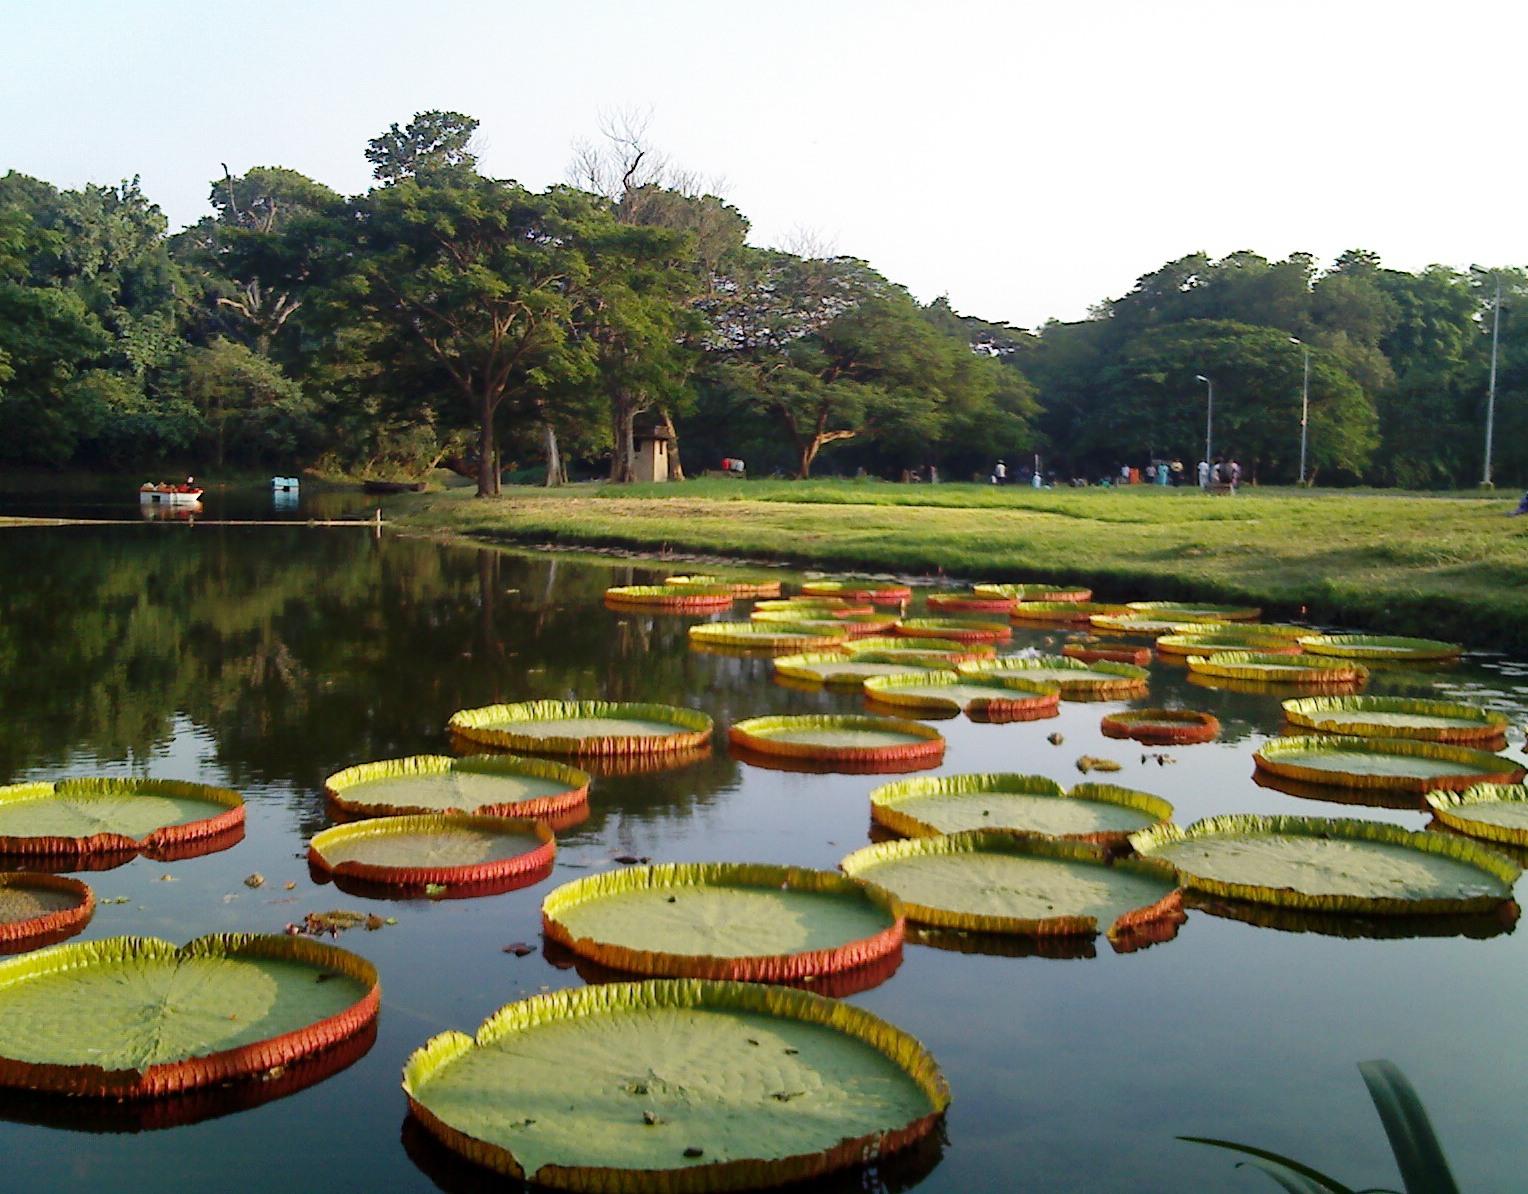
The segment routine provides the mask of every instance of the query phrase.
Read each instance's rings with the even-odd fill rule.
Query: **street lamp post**
[[[1290,337],[1290,342],[1300,346],[1303,354],[1303,372],[1300,446],[1298,482],[1303,486],[1306,482],[1306,471],[1308,428],[1310,366],[1310,350],[1299,338]]]
[[[1488,392],[1488,399],[1485,440],[1484,464],[1482,486],[1489,488],[1492,484],[1492,465],[1494,422],[1494,412],[1496,389],[1500,310],[1501,306],[1501,282],[1499,274],[1496,283]]]
[[[1196,380],[1206,383],[1207,391],[1206,424],[1204,461],[1207,467],[1211,466],[1212,432],[1213,400],[1213,383],[1209,377],[1202,375],[1196,375]]]

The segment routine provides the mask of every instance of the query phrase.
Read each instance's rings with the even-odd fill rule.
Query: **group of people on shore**
[[[1178,487],[1186,483],[1188,478],[1182,460],[1154,460],[1143,469],[1121,465],[1116,475],[1105,476],[1095,483],[1080,477],[1072,478],[1072,487],[1084,487],[1094,484],[1106,487],[1142,484]],[[1213,461],[1202,460],[1197,464],[1196,477],[1199,488],[1207,491],[1213,488],[1227,487],[1233,492],[1240,486],[1242,471],[1239,462],[1216,457]],[[998,459],[992,470],[989,481],[994,485],[1010,484],[1009,470],[1004,459]],[[1025,468],[1020,483],[1039,488],[1047,483],[1041,475]]]

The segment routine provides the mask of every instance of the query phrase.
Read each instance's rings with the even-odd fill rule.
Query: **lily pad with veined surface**
[[[1368,670],[1360,664],[1347,660],[1305,655],[1293,656],[1260,652],[1254,648],[1244,651],[1219,652],[1208,656],[1188,656],[1187,667],[1192,674],[1209,678],[1312,687],[1363,684],[1368,678]]]
[[[954,618],[914,618],[901,621],[895,628],[895,635],[917,638],[938,639],[960,642],[978,642],[993,643],[1012,639],[1012,630],[1008,623]]]
[[[1130,842],[1141,855],[1175,865],[1187,886],[1215,895],[1314,911],[1415,915],[1490,911],[1509,899],[1520,868],[1504,855],[1463,838],[1443,834],[1415,832],[1384,823],[1343,819],[1238,815],[1214,817],[1183,829],[1169,824],[1135,834]]]
[[[1156,637],[1155,646],[1158,654],[1165,657],[1175,657],[1180,661],[1189,656],[1211,656],[1228,652],[1296,655],[1303,654],[1297,640],[1279,637],[1261,638],[1240,632],[1240,628],[1228,624],[1224,626]],[[1247,627],[1252,631],[1258,627]]]
[[[1182,921],[1177,879],[1171,867],[1128,859],[1113,863],[1095,847],[1081,842],[1056,841],[997,830],[979,830],[884,843],[859,850],[842,859],[841,867],[849,876],[885,889],[901,899],[909,921],[946,928],[1031,935],[1092,935],[1104,929],[1112,935],[1152,920]]]
[[[411,1111],[425,1129],[451,1149],[499,1173],[558,1189],[638,1194],[755,1189],[819,1176],[906,1148],[932,1131],[949,1103],[948,1088],[933,1059],[914,1038],[855,1006],[800,991],[757,984],[667,980],[598,986],[544,995],[503,1007],[471,1037],[453,1031],[434,1037],[408,1059],[403,1084]]]
[[[1021,600],[1014,608],[1010,616],[1012,621],[1069,622],[1087,622],[1093,616],[1099,614],[1123,615],[1129,613],[1128,607],[1120,604],[1088,601]]]
[[[1319,697],[1284,701],[1283,709],[1286,720],[1297,728],[1324,733],[1375,738],[1396,737],[1458,744],[1497,741],[1504,735],[1510,720],[1502,713],[1455,702],[1396,697],[1359,696],[1355,697]]]
[[[1042,582],[1026,582],[1022,583],[980,583],[973,586],[973,592],[978,595],[1011,597],[1017,601],[1032,602],[1036,601],[1057,602],[1086,602],[1092,599],[1092,589]]]
[[[1424,799],[1441,824],[1472,837],[1528,849],[1528,786],[1521,784],[1480,784],[1461,793],[1431,792]]]
[[[665,705],[592,701],[535,701],[460,710],[451,717],[447,730],[471,742],[502,749],[578,755],[641,755],[691,750],[709,741],[712,727],[711,717],[698,711]]]
[[[804,682],[858,688],[866,678],[896,675],[943,669],[947,661],[939,653],[927,654],[907,652],[904,657],[883,660],[877,652],[852,656],[845,652],[819,652],[777,657],[772,661],[775,674]]]
[[[831,596],[854,601],[870,601],[876,604],[895,604],[910,600],[912,595],[911,588],[904,585],[867,581],[811,581],[802,585],[802,595],[809,597]]]
[[[1288,779],[1344,787],[1421,793],[1436,789],[1461,790],[1480,783],[1514,783],[1524,777],[1524,767],[1507,757],[1465,747],[1395,738],[1378,739],[1338,736],[1297,736],[1268,740],[1253,755],[1257,768]]]
[[[711,575],[669,576],[662,582],[666,587],[705,588],[725,588],[738,598],[764,597],[778,597],[781,588],[780,581],[763,579],[734,578]]]
[[[959,664],[958,670],[966,676],[1006,676],[1059,684],[1063,699],[1132,695],[1145,692],[1150,674],[1145,669],[1134,665],[1103,661],[1089,663],[1061,656],[1004,656]]]
[[[555,761],[506,755],[488,755],[461,757],[427,755],[360,764],[327,777],[324,790],[335,806],[347,813],[360,816],[424,815],[435,813],[460,812],[513,817],[558,817],[587,804],[589,774]]]
[[[548,938],[599,964],[643,975],[771,982],[787,982],[859,968],[895,953],[902,944],[903,924],[900,905],[835,873],[761,864],[704,863],[629,868],[574,881],[552,891],[542,905],[543,929]]]
[[[207,785],[166,780],[89,778],[14,785],[0,789],[0,854],[79,855],[118,853],[169,848],[222,837],[240,830],[244,823],[244,803],[236,791]]]
[[[1430,661],[1454,659],[1460,655],[1462,648],[1460,644],[1436,640],[1391,636],[1355,635],[1314,635],[1298,640],[1305,651],[1317,655],[1380,661]]]
[[[60,945],[0,963],[0,1084],[70,1094],[122,1098],[164,1095],[266,1073],[361,1033],[375,1018],[379,996],[375,968],[347,950],[296,937],[231,934],[200,938],[181,948],[154,938],[121,937]]]
[[[757,623],[751,622],[712,622],[690,627],[688,633],[691,644],[733,649],[784,653],[821,649],[848,636],[848,630],[841,625],[825,626],[803,625],[799,622],[779,622]]]
[[[995,656],[996,645],[986,642],[967,642],[923,637],[879,636],[849,640],[834,647],[858,656],[868,653],[911,655],[915,653],[926,655],[934,653],[960,657],[953,662]]]
[[[1088,621],[1094,630],[1112,634],[1153,638],[1190,632],[1196,627],[1203,627],[1208,630],[1222,624],[1213,622],[1198,622],[1182,619],[1151,617],[1137,612],[1123,615],[1101,614],[1091,616]]]
[[[543,822],[495,816],[443,815],[374,818],[337,826],[314,835],[309,846],[309,861],[321,870],[370,883],[414,887],[430,885],[467,886],[546,874],[555,856],[554,836]]]
[[[618,586],[605,589],[604,600],[610,605],[680,611],[708,612],[715,610],[730,609],[735,599],[731,589],[723,587],[649,585],[645,586]]]
[[[980,829],[1004,830],[1110,845],[1123,844],[1128,835],[1172,818],[1173,806],[1159,797],[1111,785],[1084,783],[1067,790],[1054,780],[1034,775],[998,773],[913,778],[884,785],[870,792],[871,816],[875,823],[910,838]]]

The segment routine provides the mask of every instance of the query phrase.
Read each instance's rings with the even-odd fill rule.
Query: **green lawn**
[[[1052,580],[1090,583],[1103,597],[1225,599],[1262,604],[1273,615],[1307,614],[1310,618],[1393,632],[1453,636],[1478,647],[1528,647],[1528,519],[1506,518],[1519,495],[1443,495],[1341,490],[1245,489],[1235,497],[1208,497],[1189,489],[1043,490],[956,484],[930,486],[851,481],[699,481],[684,484],[622,487],[583,484],[556,491],[514,487],[502,499],[479,501],[462,488],[399,499],[388,515],[406,526],[488,540],[616,547],[787,561],[803,566],[939,574],[966,580]]]

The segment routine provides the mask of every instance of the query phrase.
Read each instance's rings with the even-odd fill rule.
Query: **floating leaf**
[[[560,991],[506,1006],[487,1021],[474,1038],[453,1031],[437,1036],[410,1057],[403,1076],[411,1110],[424,1128],[451,1149],[509,1177],[578,1190],[736,1190],[803,1180],[901,1150],[933,1130],[948,1103],[948,1089],[932,1058],[913,1038],[855,1006],[800,991],[754,984],[674,980]]]
[[[800,715],[751,718],[734,724],[728,734],[733,745],[761,754],[837,763],[908,763],[916,765],[936,761],[943,756],[945,740],[938,732],[916,722],[893,718],[849,715],[827,716]]]
[[[692,750],[709,741],[712,730],[711,717],[698,711],[665,705],[603,702],[534,701],[461,710],[452,715],[447,729],[463,738],[500,749],[583,755],[644,755]]]
[[[553,760],[506,755],[443,756],[424,755],[359,764],[327,777],[324,790],[335,807],[352,816],[371,817],[459,812],[512,817],[554,819],[587,806],[590,774]]]
[[[1398,737],[1458,744],[1495,742],[1503,737],[1509,723],[1505,715],[1461,703],[1411,698],[1365,696],[1299,698],[1283,702],[1284,716],[1291,726],[1316,732],[1373,738]]]
[[[1429,792],[1424,799],[1439,821],[1450,828],[1473,837],[1520,847],[1528,847],[1528,785],[1481,784],[1470,787],[1462,793],[1444,792]]]
[[[36,948],[63,940],[81,930],[92,919],[95,903],[93,893],[87,885],[75,879],[55,875],[26,872],[0,873],[0,954]],[[124,898],[110,902],[127,902]]]
[[[449,814],[435,816],[378,818],[337,826],[313,836],[308,855],[313,866],[338,876],[391,886],[414,887],[443,884],[469,889],[475,885],[545,876],[555,857],[555,839],[543,821]]]
[[[213,786],[167,780],[90,778],[14,785],[0,788],[0,854],[89,856],[95,854],[150,853],[207,843],[222,848],[232,844],[231,835],[242,835],[245,805],[237,792]]]
[[[1220,724],[1217,718],[1204,711],[1148,708],[1133,710],[1107,715],[1102,719],[1100,729],[1105,736],[1113,738],[1128,738],[1152,745],[1201,743],[1213,740],[1219,734]]]
[[[1375,739],[1348,737],[1296,736],[1268,740],[1252,756],[1258,769],[1289,780],[1367,790],[1423,793],[1435,789],[1460,790],[1481,783],[1514,783],[1524,778],[1525,768],[1509,758],[1460,746],[1395,738]]]
[[[1345,634],[1341,635],[1312,635],[1298,640],[1305,651],[1316,655],[1337,656],[1349,659],[1381,660],[1432,661],[1457,658],[1463,649],[1460,644],[1428,639],[1387,636]]]

